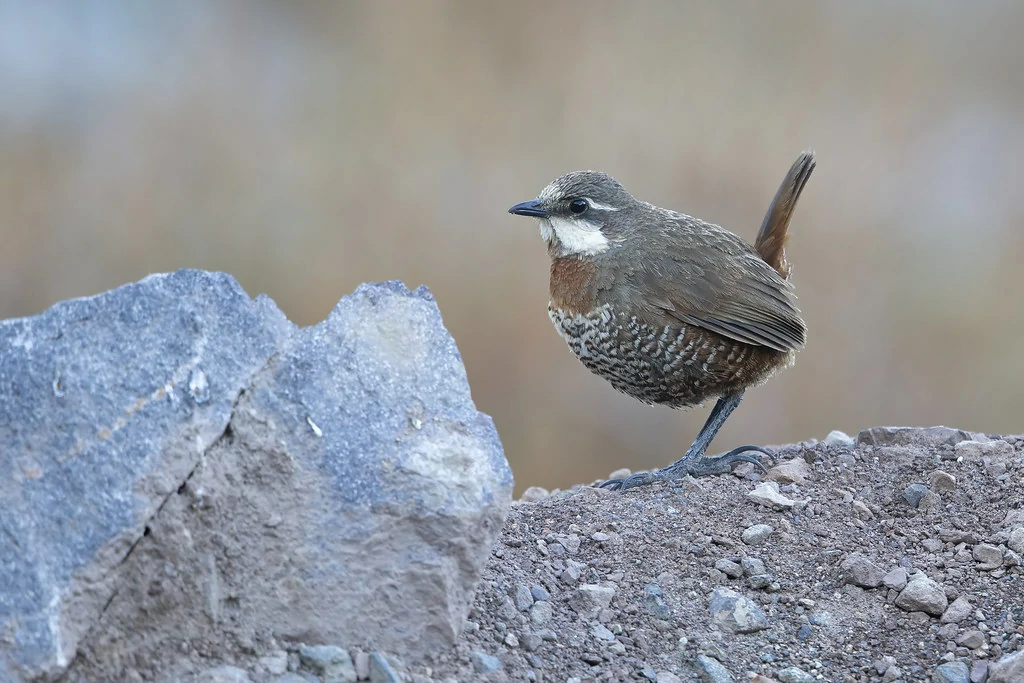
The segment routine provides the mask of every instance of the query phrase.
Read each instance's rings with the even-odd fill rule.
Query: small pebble
[[[743,542],[749,545],[757,546],[766,542],[774,531],[772,527],[766,524],[755,524],[745,529],[742,533],[741,537]]]
[[[518,585],[515,590],[514,597],[514,601],[516,608],[520,611],[526,611],[531,607],[534,602],[534,598],[531,589],[523,585]]]
[[[743,572],[746,576],[761,575],[767,573],[764,562],[760,558],[743,557],[740,562]]]
[[[702,654],[696,657],[696,663],[701,680],[707,683],[733,683],[733,678],[726,668],[717,660]],[[661,674],[657,680],[661,682]]]
[[[969,683],[969,669],[966,663],[959,661],[954,661],[939,665],[936,669],[932,679],[933,683]]]
[[[487,673],[497,671],[502,668],[502,663],[498,658],[480,651],[475,651],[470,653],[470,659],[475,670],[479,673]]]
[[[998,547],[988,544],[981,544],[974,546],[971,554],[978,564],[978,570],[988,571],[999,568],[1002,564],[1003,559],[1002,552]]]
[[[550,621],[553,615],[553,608],[550,602],[543,601],[541,602],[535,602],[529,609],[530,622],[536,626],[542,626]]]
[[[854,439],[845,433],[839,430],[832,430],[826,437],[823,442],[828,446],[847,448],[853,448],[855,444]]]
[[[782,683],[812,683],[816,680],[814,676],[797,667],[794,666],[783,669],[778,672],[778,680]]]
[[[896,606],[909,612],[923,612],[935,616],[942,615],[948,605],[948,600],[943,589],[934,581],[922,573],[918,573],[911,577],[906,586],[895,600]]]
[[[720,559],[715,564],[715,568],[717,569],[727,576],[734,579],[739,578],[743,576],[743,570],[740,564],[726,559]]]
[[[548,490],[544,488],[536,486],[530,486],[522,494],[519,501],[524,503],[535,502],[547,498],[550,494]]]
[[[905,488],[902,495],[905,502],[912,507],[916,508],[925,494],[928,493],[928,487],[920,483],[914,483]]]
[[[935,470],[931,475],[929,479],[929,485],[931,489],[940,492],[952,492],[956,490],[956,478],[942,470]]]

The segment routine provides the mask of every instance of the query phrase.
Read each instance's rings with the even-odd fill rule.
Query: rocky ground
[[[780,447],[775,466],[763,477],[747,465],[732,475],[654,485],[620,494],[582,487],[569,491],[528,490],[509,514],[478,589],[467,626],[455,648],[435,651],[425,662],[408,663],[380,653],[289,643],[230,667],[211,668],[192,679],[204,683],[468,682],[533,681],[576,683],[607,681],[800,683],[814,681],[859,682],[1022,683],[1024,675],[1024,437],[998,437],[939,427],[926,429],[874,428],[852,439],[836,431],[824,441]]]
[[[936,681],[943,682],[1024,681],[1024,453],[1024,437],[988,437],[945,428],[902,430],[879,428],[862,432],[855,440],[835,432],[825,442],[786,446],[765,480],[750,468],[725,476],[649,487],[618,494],[586,488],[563,492],[529,491],[510,513],[478,593],[464,638],[455,648],[412,670],[416,680],[457,681],[702,681]]]

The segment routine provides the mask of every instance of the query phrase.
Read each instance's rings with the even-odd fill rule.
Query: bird
[[[706,454],[711,442],[750,387],[758,386],[794,363],[796,354],[806,345],[807,326],[797,305],[785,251],[794,208],[816,165],[815,153],[805,150],[791,166],[769,206],[753,245],[718,225],[636,199],[621,184],[603,171],[570,172],[549,183],[535,199],[512,205],[508,213],[537,219],[550,259],[548,316],[570,349],[588,370],[608,381],[613,388],[644,403],[686,409],[717,399],[701,430],[684,455],[664,468],[600,482],[598,487],[621,492],[658,481],[727,473],[745,461],[766,472],[755,452],[774,458],[767,448],[746,444],[716,457]]]

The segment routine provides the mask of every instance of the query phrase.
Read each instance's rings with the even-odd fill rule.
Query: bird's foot
[[[651,472],[639,472],[623,479],[613,479],[602,482],[596,487],[619,491],[624,491],[661,480],[674,479],[681,479],[687,476],[700,477],[729,473],[735,465],[746,462],[752,464],[763,472],[767,470],[757,457],[747,454],[752,451],[764,454],[774,461],[774,453],[760,446],[746,445],[734,449],[722,455],[709,457],[705,455],[694,457],[689,453],[679,460],[664,468]]]

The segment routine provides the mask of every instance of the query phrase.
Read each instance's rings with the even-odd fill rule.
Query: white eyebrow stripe
[[[587,200],[591,206],[591,207],[599,210],[610,211],[618,211],[619,209],[615,207],[598,202],[588,198]]]

